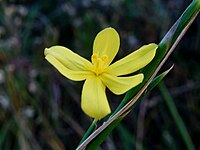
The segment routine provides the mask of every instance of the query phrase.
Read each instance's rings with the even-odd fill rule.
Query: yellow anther
[[[102,58],[103,61],[106,62],[108,61],[108,56],[107,55],[103,55]]]
[[[93,63],[95,63],[96,59],[97,61],[98,55],[99,54],[94,53],[91,57],[92,64]]]

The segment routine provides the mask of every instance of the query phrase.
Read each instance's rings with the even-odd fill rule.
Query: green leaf
[[[172,65],[169,69],[165,71],[153,79],[147,88],[144,94],[145,96],[146,94],[147,93],[153,89],[157,84],[158,86],[158,82],[159,84],[161,80],[162,81],[165,76],[170,72],[174,65]]]
[[[99,120],[95,119],[94,119],[92,123],[85,134],[84,135],[79,144],[80,145],[91,133],[95,130],[97,121]]]
[[[158,86],[159,88],[165,103],[166,103],[166,104],[168,108],[170,113],[171,113],[173,120],[174,120],[180,134],[188,150],[195,150],[195,148],[193,144],[191,139],[184,122],[179,113],[177,109],[173,99],[168,90],[167,89],[167,88],[163,82],[161,82]]]
[[[156,55],[152,62],[143,69],[142,72],[145,76],[144,81],[143,83],[127,92],[127,93],[118,107],[111,115],[111,117],[101,126],[90,135],[86,140],[81,143],[77,149],[81,150],[81,149],[93,147],[91,148],[97,148],[104,140],[107,136],[113,129],[123,118],[121,115],[125,116],[128,110],[133,107],[133,106],[137,100],[141,97],[143,93],[147,88],[158,72],[175,48],[187,30],[198,14],[199,13],[200,5],[200,0],[194,0],[188,7],[181,16],[175,23],[161,41],[158,45],[158,49],[157,50]],[[118,120],[119,116],[121,118]]]
[[[126,112],[127,113],[132,110],[135,105],[150,91],[163,80],[163,79],[169,72],[173,67],[173,64],[169,69],[159,75],[152,80],[149,85],[144,92],[137,100]]]
[[[119,123],[123,118],[124,117],[120,117],[118,118],[115,120],[114,120],[112,124],[106,128],[105,129],[103,132],[100,133],[96,140],[95,138],[92,143],[93,144],[89,144],[86,149],[87,150],[93,150],[97,149],[97,148],[105,139]]]
[[[161,64],[163,60],[166,61],[166,60],[173,51],[176,46],[185,33],[186,31],[189,27],[198,14],[200,9],[200,0],[196,0],[191,3],[181,16],[170,29],[167,33],[163,38],[159,44],[156,53],[156,55],[152,62],[147,65],[142,71],[142,72],[145,75],[144,82],[135,88],[134,88],[127,92],[122,102],[118,107],[114,113],[118,112],[125,104],[133,98],[136,94],[145,84],[149,79],[156,69],[161,69],[157,67]]]

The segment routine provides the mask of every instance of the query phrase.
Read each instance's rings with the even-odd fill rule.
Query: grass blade
[[[86,139],[77,149],[78,150],[84,149],[87,146],[95,148],[101,144],[108,134],[108,133],[112,131],[115,126],[119,123],[118,119],[120,116],[120,120],[122,120],[122,115],[125,116],[127,112],[135,103],[140,97],[149,85],[156,75],[165,62],[171,54],[187,30],[198,14],[199,13],[200,5],[200,1],[198,0],[194,0],[189,6],[164,37],[159,44],[156,55],[153,61],[141,71],[145,74],[145,78],[143,83],[135,88],[130,90],[125,96],[123,100],[117,109],[116,109],[107,122],[106,122],[101,126]]]
[[[179,114],[174,102],[172,101],[174,101],[172,97],[166,87],[164,83],[162,81],[158,86],[165,102],[172,116],[182,137],[184,142],[185,142],[186,146],[188,150],[195,150],[195,148],[193,144],[189,134],[185,125],[184,122]]]

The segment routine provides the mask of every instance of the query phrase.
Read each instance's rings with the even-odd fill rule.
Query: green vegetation
[[[73,82],[65,78],[56,71],[44,58],[44,48],[54,45],[62,45],[68,47],[77,53],[89,59],[92,52],[92,43],[96,34],[102,29],[109,26],[113,27],[119,32],[122,43],[117,59],[121,58],[143,45],[152,42],[159,43],[168,30],[174,23],[190,3],[192,1],[163,1],[159,0],[155,1],[117,0],[103,1],[87,0],[70,0],[66,1],[46,0],[41,1],[27,0],[13,0],[7,1],[1,0],[0,3],[0,149],[5,150],[30,150],[51,149],[56,150],[75,149],[79,143],[88,127],[93,121],[83,113],[80,107],[80,101],[81,89],[83,82]],[[170,72],[164,80],[163,84],[155,89],[139,103],[135,107],[128,116],[126,116],[101,146],[99,149],[124,149],[129,150],[136,149],[173,149],[186,149],[186,144],[188,149],[200,148],[199,138],[200,132],[199,126],[200,122],[200,113],[199,109],[200,103],[200,78],[199,62],[200,52],[200,19],[199,15],[164,66],[161,72],[164,71],[174,64],[174,68]],[[107,90],[109,100],[112,110],[116,109],[123,96],[116,96]]]

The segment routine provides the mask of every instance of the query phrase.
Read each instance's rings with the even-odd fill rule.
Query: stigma
[[[108,56],[106,55],[101,56],[103,57],[99,57],[97,53],[94,53],[91,57],[91,59],[93,66],[92,70],[95,74],[96,75],[98,76],[99,75],[104,71],[107,66],[108,58]]]

